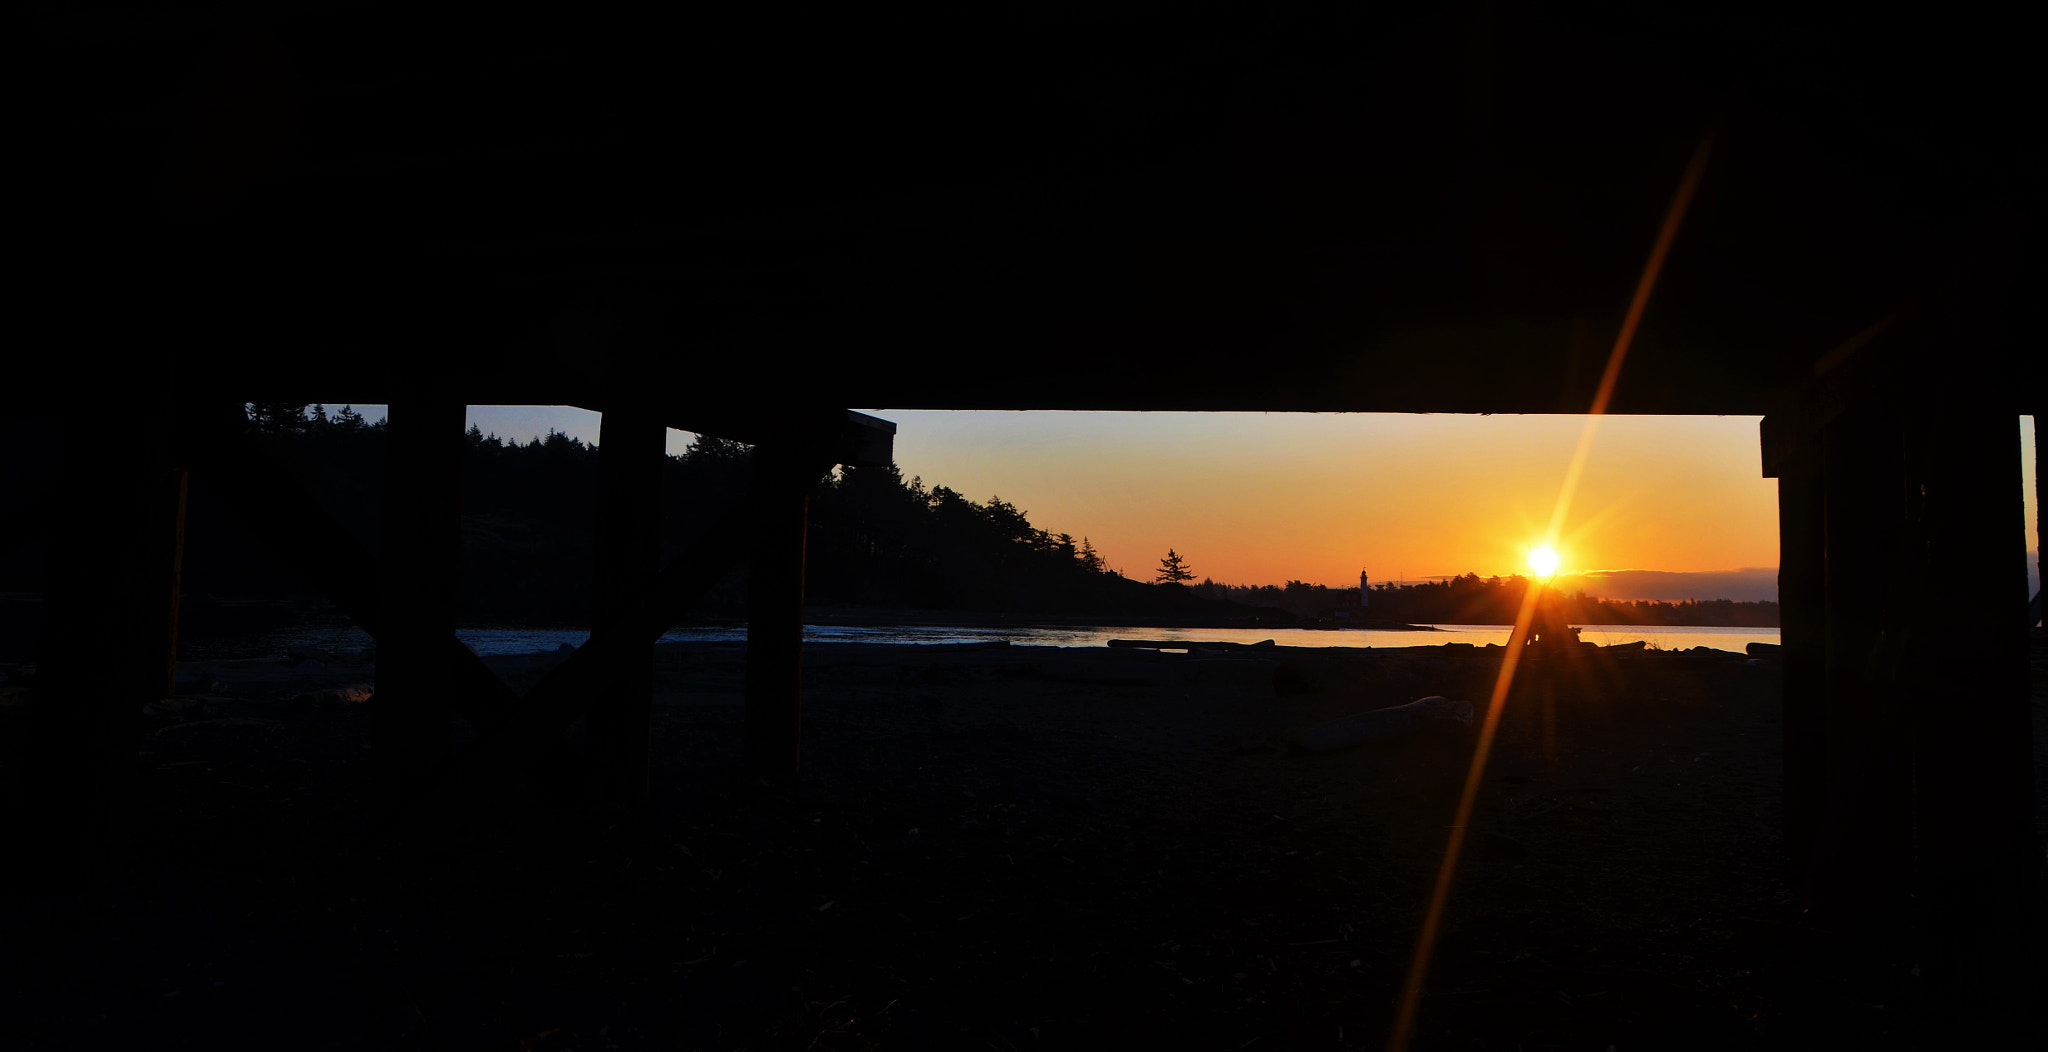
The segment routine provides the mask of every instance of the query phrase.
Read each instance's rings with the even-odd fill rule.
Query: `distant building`
[[[1358,605],[1361,610],[1369,607],[1369,590],[1367,573],[1362,569],[1360,574],[1359,595]]]

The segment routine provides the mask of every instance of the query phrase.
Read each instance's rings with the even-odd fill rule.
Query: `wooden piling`
[[[756,485],[738,505],[723,514],[663,570],[653,583],[613,624],[601,627],[588,642],[537,684],[462,753],[428,795],[395,811],[385,825],[385,833],[398,834],[428,830],[502,795],[508,782],[541,761],[563,730],[587,707],[588,701],[622,682],[636,654],[649,646],[753,549],[761,521],[770,518],[769,507],[786,505],[789,493],[805,493],[834,462],[829,452],[798,447],[797,469],[776,485]]]
[[[2040,855],[2033,833],[2033,757],[2028,672],[2028,635],[2018,614],[2027,602],[2025,523],[2017,414],[1997,411],[1958,391],[1939,399],[1915,433],[1908,465],[1912,506],[1906,574],[1921,585],[1908,668],[1915,747],[1912,759],[1917,843],[1916,887],[1923,933],[1918,957],[1935,1023],[1942,1033],[1984,1039],[2024,1032],[2043,983]]]
[[[745,717],[745,760],[752,778],[772,784],[789,784],[797,778],[800,764],[801,656],[804,596],[804,570],[809,488],[817,478],[798,479],[804,460],[788,450],[765,445],[755,448],[752,487],[764,496],[755,513],[748,579],[748,648]]]
[[[1826,607],[1826,546],[1824,492],[1821,450],[1812,442],[1790,453],[1778,466],[1780,536],[1779,598],[1781,613],[1782,734],[1785,769],[1784,781],[1785,835],[1793,886],[1803,905],[1808,905],[1813,854],[1824,817],[1827,778]]]
[[[147,571],[155,577],[152,587],[156,594],[153,606],[145,607],[143,629],[156,643],[155,658],[144,671],[143,695],[167,698],[175,694],[182,567],[189,475],[180,467],[166,467],[155,473],[148,512],[160,520],[149,527],[154,549],[147,554]]]
[[[447,648],[455,627],[454,610],[460,523],[460,475],[464,446],[465,405],[424,388],[389,404],[380,586],[377,686],[374,704],[373,744],[382,773],[382,791],[394,798],[411,797],[442,772],[452,755],[455,667]]]
[[[24,835],[10,838],[21,864],[9,867],[8,880],[53,893],[112,879],[125,869],[130,856],[128,822],[134,810],[141,708],[162,684],[165,560],[175,554],[174,517],[163,513],[167,474],[163,444],[167,400],[152,400],[147,384],[126,391],[116,389],[98,402],[101,412],[66,419],[59,441],[58,466],[47,508],[52,517],[41,607],[35,699],[27,722],[21,799],[10,808]]]
[[[658,415],[623,401],[603,412],[599,448],[600,485],[594,572],[592,624],[595,631],[608,631],[651,586],[660,569],[662,475],[666,457],[667,430]],[[589,765],[588,793],[593,804],[632,811],[645,804],[652,705],[653,653],[646,640],[621,640],[638,651],[623,659],[627,666],[618,683],[592,699],[588,712],[585,755]]]
[[[331,602],[368,634],[381,640],[384,630],[378,607],[383,566],[328,511],[244,439],[200,424],[184,435],[198,481],[213,499],[229,509],[281,559],[303,574]],[[456,712],[482,730],[514,706],[518,697],[451,634],[440,645],[456,668]]]
[[[1836,418],[1822,434],[1825,556],[1824,600],[1827,749],[1825,819],[1816,845],[1810,890],[1813,917],[1845,929],[1873,934],[1909,909],[1912,844],[1911,807],[1911,741],[1906,698],[1897,678],[1904,659],[1900,627],[1908,612],[1900,571],[1904,545],[1905,477],[1900,428],[1889,404],[1870,404]]]

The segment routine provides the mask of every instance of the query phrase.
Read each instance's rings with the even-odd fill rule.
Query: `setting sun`
[[[1559,567],[1560,559],[1554,548],[1547,546],[1537,546],[1530,550],[1528,558],[1529,567],[1536,575],[1547,578],[1555,575]]]

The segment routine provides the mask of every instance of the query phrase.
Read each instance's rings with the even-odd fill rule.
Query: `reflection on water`
[[[1270,638],[1277,645],[1307,647],[1404,647],[1463,642],[1481,645],[1507,642],[1509,626],[1475,625],[1438,625],[1435,631],[1179,628],[1074,626],[992,627],[914,625],[881,627],[805,626],[805,641],[934,644],[1006,640],[1015,645],[1082,647],[1105,646],[1110,639],[1131,639],[1253,643]],[[1675,650],[1703,646],[1740,653],[1748,642],[1780,643],[1778,628],[1583,625],[1580,639],[1602,645],[1642,641],[1657,649]],[[457,635],[482,655],[550,652],[565,642],[577,647],[588,639],[588,631],[572,629],[460,629]],[[285,630],[268,637],[267,644],[279,650],[302,647],[357,648],[371,645],[371,639],[355,627]],[[745,642],[745,626],[677,628],[661,637],[666,642]]]

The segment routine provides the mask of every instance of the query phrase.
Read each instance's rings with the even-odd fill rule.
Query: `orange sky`
[[[1377,581],[1474,571],[1484,575],[1526,572],[1526,547],[1543,533],[1584,417],[1356,414],[972,413],[876,410],[899,424],[897,460],[904,470],[982,501],[995,494],[1027,510],[1035,525],[1088,537],[1125,575],[1147,579],[1169,546],[1188,559],[1198,574],[1231,583],[1310,582],[1354,585],[1361,566]],[[1565,571],[1596,569],[1722,570],[1777,565],[1775,481],[1760,478],[1756,417],[1610,417],[1603,421],[1560,545]]]
[[[1525,550],[1543,531],[1585,417],[1358,414],[1248,414],[867,410],[899,424],[895,457],[903,471],[983,502],[996,495],[1025,509],[1039,527],[1090,538],[1116,569],[1147,581],[1170,546],[1201,575],[1230,583],[1280,583],[1292,578],[1334,585],[1354,584],[1361,567],[1377,582],[1470,572],[1488,575],[1526,572]],[[1775,482],[1760,477],[1757,417],[1607,417],[1600,426],[1561,544],[1564,573],[1622,569],[1699,572],[1763,568],[1745,579],[1767,588],[1777,561]],[[598,414],[559,406],[473,406],[469,416],[487,430],[522,441],[553,428],[592,442],[599,440]],[[2033,462],[2031,421],[2023,417],[2019,433],[2031,501]],[[681,453],[691,436],[671,432],[671,452]],[[1690,587],[1647,598],[1684,598]],[[374,420],[384,407],[363,407]]]

